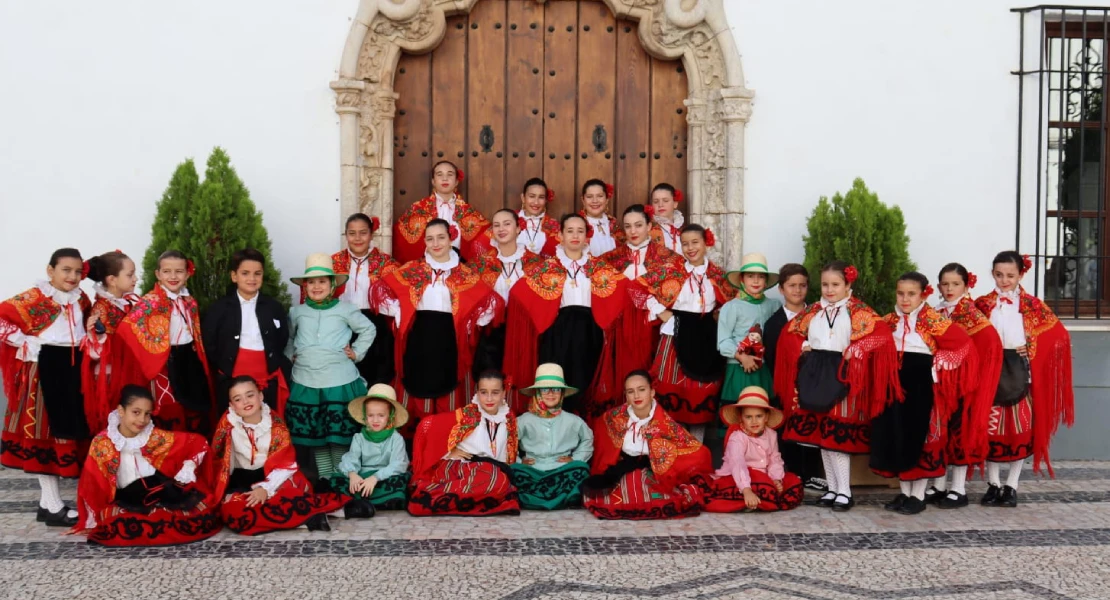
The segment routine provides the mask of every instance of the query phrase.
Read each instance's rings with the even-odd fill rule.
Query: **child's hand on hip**
[[[353,350],[350,345],[345,347],[344,351],[347,357],[352,361],[356,360],[356,354]]]

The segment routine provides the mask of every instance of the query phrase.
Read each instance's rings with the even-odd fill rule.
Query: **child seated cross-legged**
[[[800,505],[804,497],[803,484],[797,475],[785,472],[784,462],[778,450],[777,434],[773,429],[783,422],[783,413],[769,404],[767,391],[757,386],[750,386],[742,390],[736,403],[724,406],[721,410],[721,419],[729,425],[723,464],[708,481],[706,512],[766,511],[789,510]]]
[[[160,546],[189,543],[211,537],[223,527],[215,510],[204,478],[197,480],[197,469],[209,451],[206,441],[197,434],[167,431],[156,427],[153,422],[154,399],[149,389],[128,384],[122,389],[118,409],[109,414],[107,428],[93,439],[78,485],[78,523],[71,532],[86,534],[89,542],[109,546]]]
[[[241,375],[230,379],[228,392],[230,407],[218,424],[212,447],[214,452],[212,480],[215,487],[214,497],[221,501],[220,516],[231,530],[244,535],[253,535],[305,525],[309,531],[330,531],[325,515],[342,507],[344,499],[335,493],[315,494],[307,478],[299,471],[289,430],[282,419],[264,401],[264,394],[251,376]]]
[[[398,431],[409,421],[408,411],[397,401],[395,389],[386,384],[374,384],[367,395],[353,400],[348,405],[349,414],[364,427],[353,436],[349,450],[342,458],[329,483],[337,493],[344,494],[347,501],[343,511],[346,518],[372,518],[377,509],[405,509],[406,491],[410,480],[409,463],[404,440]]]

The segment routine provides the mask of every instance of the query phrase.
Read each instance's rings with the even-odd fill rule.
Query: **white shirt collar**
[[[448,260],[444,262],[437,262],[427,251],[424,256],[427,263],[435,270],[451,270],[459,266],[459,257],[453,250]]]
[[[180,297],[186,297],[190,295],[187,287],[184,287],[176,294],[163,287],[163,290],[167,296],[171,301],[176,301]]]
[[[959,297],[954,300],[950,302],[944,299],[943,295],[935,308],[939,309],[944,310],[952,308],[959,304],[963,298]]]
[[[484,420],[499,424],[505,423],[509,412],[509,406],[505,403],[503,403],[496,414],[491,415],[484,410],[479,403],[477,393],[472,398],[472,403],[478,406],[478,410],[482,420]]]
[[[694,266],[691,262],[687,260],[685,264],[685,269],[687,273],[692,273],[698,275],[702,275],[706,273],[709,264],[709,260],[705,260],[702,265],[698,266]]]
[[[455,195],[453,194],[446,198],[438,192],[435,192],[436,199],[437,201],[437,205],[448,204],[453,206],[455,202]]]
[[[556,256],[564,266],[574,264],[581,266],[585,265],[590,256],[588,249],[583,249],[582,258],[578,260],[570,259],[566,254],[563,247],[560,245],[556,247]]]
[[[642,419],[637,417],[634,412],[633,408],[630,404],[627,408],[627,413],[630,419],[630,423],[638,425],[642,425],[650,421],[654,416],[657,407],[657,403],[653,398],[651,408],[648,416]]]
[[[591,220],[599,224],[605,224],[607,225],[609,221],[609,217],[605,212],[600,216],[594,217],[587,214],[584,215],[586,219]],[[605,232],[608,233],[608,231]]]
[[[996,288],[997,293],[999,298],[1007,298],[1012,300],[1016,300],[1020,295],[1020,288],[1016,288],[1008,292],[1004,292]]]
[[[79,287],[69,292],[64,292],[55,288],[47,281],[41,281],[36,285],[42,293],[58,303],[64,305],[72,304],[77,302],[81,295],[81,291]]]
[[[227,411],[227,418],[233,427],[240,426],[244,428],[248,428],[253,430],[257,433],[262,432],[269,431],[272,426],[271,412],[269,406],[264,403],[262,405],[262,417],[260,423],[252,424],[244,422],[241,417],[232,410]]]
[[[672,219],[659,216],[655,217],[655,222],[661,225],[672,225],[677,228],[683,227],[684,221],[684,217],[680,210],[674,210]]]
[[[923,309],[927,303],[923,302],[909,314],[902,313],[900,309],[897,311],[903,323],[908,316],[911,325],[915,325],[919,314]]]
[[[848,296],[835,303],[830,303],[829,301],[822,297],[820,301],[821,306],[823,309],[834,308],[841,308],[845,306],[852,297],[850,290]]]
[[[518,243],[517,248],[515,253],[507,256],[502,254],[498,247],[498,259],[503,263],[511,263],[519,261],[522,257],[526,250],[523,244]]]
[[[631,242],[627,242],[628,248],[634,252],[641,250],[647,247],[651,242],[650,237],[643,242],[643,243],[638,246],[633,245]]]
[[[106,432],[117,451],[122,452],[125,450],[135,451],[145,447],[148,442],[154,426],[153,421],[149,422],[145,428],[137,435],[131,438],[126,437],[119,431],[120,419],[118,412],[114,410],[108,414],[108,422]]]
[[[237,290],[236,294],[241,304],[256,304],[260,293],[256,293],[255,296],[250,299],[244,299]]]
[[[542,220],[546,216],[546,212],[540,213],[539,215],[531,216],[527,215],[523,209],[518,212],[518,216],[530,220]]]
[[[354,255],[348,247],[347,252],[351,260],[358,261],[366,260],[372,252],[374,248],[373,241],[369,246],[366,253],[362,256],[358,256]]]
[[[122,298],[117,297],[109,292],[101,282],[94,282],[93,287],[94,295],[98,298],[102,298],[107,300],[117,307],[123,309],[128,308],[130,303],[129,301],[135,297],[134,293],[129,294]]]

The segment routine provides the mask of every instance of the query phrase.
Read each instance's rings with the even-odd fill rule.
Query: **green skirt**
[[[532,510],[552,510],[563,509],[574,506],[581,506],[582,500],[581,483],[591,474],[587,463],[580,461],[572,461],[554,470],[543,471],[531,466],[517,463],[511,465],[514,482],[517,487],[522,508]]]
[[[406,507],[407,489],[412,473],[405,472],[378,482],[368,500],[378,510],[402,510]],[[336,473],[328,480],[333,491],[348,497],[354,497],[349,491],[349,480],[346,474]],[[360,477],[367,478],[375,474],[377,470],[367,470],[359,473]]]
[[[352,437],[360,432],[361,425],[351,418],[347,410],[348,403],[353,399],[367,394],[367,388],[362,378],[358,378],[348,384],[326,388],[310,388],[294,382],[285,410],[285,419],[290,431],[293,444],[308,447],[322,447],[330,444],[348,447]]]
[[[737,363],[729,363],[726,367],[725,376],[721,392],[720,406],[737,403],[741,390],[749,386],[758,386],[764,389],[770,397],[772,395],[773,377],[769,368],[763,366],[751,373],[746,373],[741,365]],[[727,426],[720,421],[719,412],[717,419],[719,424],[718,431],[719,437],[723,440]]]

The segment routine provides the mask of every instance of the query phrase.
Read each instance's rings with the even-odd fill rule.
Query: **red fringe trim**
[[[978,359],[969,338],[961,347],[955,350],[938,350],[934,359],[934,365],[937,380],[934,384],[934,402],[941,419],[947,422],[958,407],[959,399],[971,396],[976,387],[979,370]],[[956,368],[944,368],[956,364]]]
[[[963,414],[961,416],[961,444],[968,459],[972,464],[985,462],[989,451],[988,431],[990,414],[1001,373],[1003,357],[1003,349],[1000,339],[994,327],[984,329],[972,336],[978,361],[978,380],[975,392],[964,396]]]
[[[840,379],[849,386],[849,393],[851,397],[869,404],[872,418],[878,416],[890,405],[904,399],[898,374],[899,366],[898,356],[889,329],[884,327],[876,327],[874,332],[852,343],[848,348],[851,358],[842,360],[840,371]]]
[[[784,409],[785,417],[789,417],[794,404],[793,400],[795,396],[798,371],[798,365],[802,352],[802,347],[805,340],[801,335],[791,333],[784,330],[778,341],[776,357],[776,363],[773,367],[774,381],[773,386],[774,392],[780,399]]]
[[[506,345],[504,357],[504,372],[522,387],[528,387],[525,383],[533,380],[538,361],[538,334],[526,305],[514,295],[510,295],[506,321]],[[523,402],[526,398],[518,391],[514,391],[517,402]]]
[[[1050,476],[1055,478],[1049,457],[1050,444],[1061,422],[1070,428],[1074,422],[1074,399],[1070,337],[1062,323],[1057,322],[1052,328],[1038,336],[1036,355],[1031,363],[1031,391],[1033,402],[1033,435],[1034,447],[1033,462],[1034,472],[1040,474],[1040,462],[1044,462]]]

